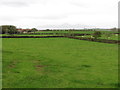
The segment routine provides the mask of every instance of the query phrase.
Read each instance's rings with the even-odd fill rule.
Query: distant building
[[[32,29],[15,29],[21,33],[26,33]]]

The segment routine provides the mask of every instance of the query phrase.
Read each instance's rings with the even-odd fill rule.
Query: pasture
[[[98,30],[93,31],[81,30],[75,30],[77,31],[71,30],[66,31],[64,30],[54,30],[52,31],[38,31],[34,33],[78,33],[83,34],[84,33],[91,34],[95,32],[96,31]],[[106,33],[120,33],[117,31],[112,31],[102,30],[99,32]]]
[[[114,88],[118,87],[118,45],[116,44],[111,44],[95,42],[84,41],[80,40],[65,38],[25,38],[27,39],[22,38],[16,39],[18,38],[3,38],[2,44],[3,46],[2,50],[3,56],[3,88]]]
[[[74,31],[68,30],[70,31],[60,30],[61,31],[57,30],[56,31],[54,30],[52,31],[39,31],[34,33],[89,33],[90,34],[95,32],[93,31],[83,31],[77,30],[79,31]]]
[[[119,35],[117,34],[112,34],[108,37],[104,34],[102,34],[101,37],[97,38],[100,39],[113,40],[119,40]],[[93,36],[91,35],[86,35],[84,36],[75,36],[78,37],[84,37],[91,38]]]

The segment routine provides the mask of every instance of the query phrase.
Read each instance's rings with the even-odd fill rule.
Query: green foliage
[[[95,31],[93,34],[93,36],[96,40],[99,36],[100,38],[102,33],[100,31]]]
[[[105,33],[105,35],[107,39],[113,35],[110,33]]]
[[[35,33],[37,31],[39,31],[35,28],[32,28],[31,31]]]
[[[119,30],[115,27],[110,30],[114,31],[118,31]]]
[[[46,29],[45,31],[52,31],[50,29]]]
[[[15,26],[11,25],[5,25],[1,26],[2,30],[2,34],[6,34],[4,33],[9,34],[15,34],[19,31],[17,31]]]
[[[2,34],[2,26],[0,26],[0,34]]]
[[[26,31],[29,33],[33,31],[31,30]]]

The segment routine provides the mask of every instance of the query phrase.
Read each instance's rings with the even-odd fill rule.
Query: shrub
[[[93,36],[96,40],[99,36],[100,38],[102,33],[100,31],[95,31],[93,34]]]
[[[15,34],[19,31],[17,31],[15,26],[11,25],[3,25],[1,26],[2,34],[6,34],[4,33],[9,34]]]
[[[110,33],[105,33],[105,35],[107,39],[113,35]]]

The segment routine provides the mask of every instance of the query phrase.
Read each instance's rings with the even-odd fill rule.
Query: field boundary
[[[98,42],[106,43],[115,44],[120,44],[120,41],[118,40],[114,40],[100,39],[88,38],[82,37],[68,36],[0,36],[0,38],[69,38],[76,39],[89,41]]]
[[[63,37],[65,36],[0,36],[0,38],[53,38],[60,37],[58,38]]]
[[[18,35],[60,35],[69,36],[67,35],[77,36],[90,35],[92,34],[84,33],[81,34],[77,33],[25,33],[23,34],[15,34]]]
[[[120,41],[118,40],[113,40],[101,39],[88,38],[80,37],[66,37],[69,38],[76,39],[89,41],[98,42],[106,43],[115,44],[120,44]]]

